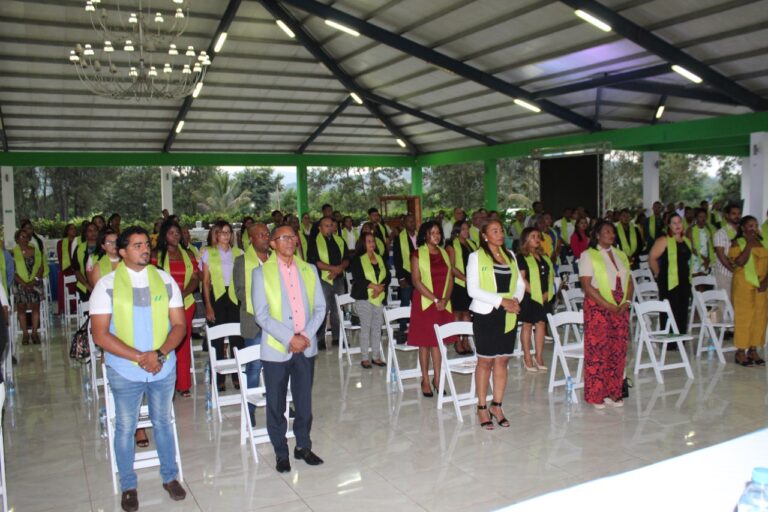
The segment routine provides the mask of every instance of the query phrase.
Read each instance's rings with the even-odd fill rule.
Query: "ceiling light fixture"
[[[353,29],[332,20],[325,19],[325,24],[334,28],[341,31],[356,37],[360,36],[360,33]]]
[[[215,45],[214,49],[214,53],[219,53],[221,50],[227,38],[227,32],[222,32],[219,36]]]
[[[406,144],[402,139],[398,138],[397,137],[396,141],[400,147],[405,148],[406,148]]]
[[[703,82],[702,78],[683,67],[678,65],[672,65],[671,67],[673,71],[674,71],[689,80],[695,83],[699,84]]]
[[[514,103],[517,105],[537,113],[541,112],[541,109],[535,105],[520,99],[513,99]]]
[[[182,120],[178,122],[175,132],[176,134],[180,134],[183,129],[185,122],[186,121]]]
[[[665,110],[665,105],[661,104],[663,105],[659,105],[655,114],[655,118],[658,119],[659,119],[662,117]]]
[[[355,92],[351,92],[350,95],[353,100],[358,104],[362,105],[363,104],[363,100]]]
[[[198,97],[204,84],[202,83],[204,82],[198,82],[196,85],[194,90],[193,91],[192,96],[195,100]]]
[[[126,99],[138,101],[156,99],[180,99],[192,94],[203,80],[211,58],[202,52],[199,57],[193,47],[182,43],[180,39],[187,28],[191,0],[160,0],[153,2],[138,0],[124,0],[107,5],[100,0],[88,0],[84,5],[98,38],[95,43],[77,44],[68,56],[69,61],[74,65],[78,78],[94,94],[115,99]],[[221,32],[214,50],[219,51],[226,38],[226,33]],[[178,51],[186,46],[187,52]]]
[[[276,24],[291,38],[295,38],[295,34],[294,33],[283,21],[278,19],[277,21],[276,19]]]
[[[574,11],[575,15],[585,21],[605,32],[609,32],[613,29],[610,25],[599,19],[589,13],[579,9]]]

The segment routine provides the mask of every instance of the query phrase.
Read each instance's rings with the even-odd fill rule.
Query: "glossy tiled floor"
[[[227,413],[223,424],[207,419],[203,376],[193,398],[176,400],[187,500],[174,504],[161,488],[157,468],[138,471],[141,510],[271,510],[285,512],[312,510],[325,511],[490,510],[567,486],[639,467],[766,427],[766,370],[718,364],[716,360],[694,361],[695,381],[688,381],[681,369],[667,373],[665,385],[657,385],[651,373],[642,373],[624,408],[596,411],[582,404],[567,408],[563,391],[547,394],[547,374],[527,374],[514,359],[504,405],[512,427],[485,433],[467,408],[464,423],[458,423],[451,409],[436,411],[435,400],[422,398],[417,388],[407,389],[403,395],[389,394],[383,369],[364,370],[359,366],[340,365],[335,350],[318,356],[314,398],[314,449],[327,463],[313,468],[294,460],[291,474],[276,474],[270,445],[259,447],[260,464],[254,464],[246,447],[239,444],[239,409]],[[106,443],[99,435],[97,403],[84,401],[81,371],[69,361],[64,336],[58,333],[47,347],[20,347],[16,392],[6,401],[4,429],[10,505],[17,511],[119,511],[119,497],[112,492]]]

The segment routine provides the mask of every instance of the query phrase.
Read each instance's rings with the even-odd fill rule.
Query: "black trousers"
[[[343,277],[338,277],[334,280],[333,285],[321,280],[321,284],[326,304],[326,309],[330,317],[332,338],[334,344],[338,344],[339,336],[339,321],[335,297],[336,293],[340,295],[345,293],[345,282]],[[326,321],[322,323],[316,334],[319,346],[323,347],[325,341]]]
[[[289,455],[288,445],[286,437],[287,428],[286,409],[286,400],[289,381],[295,410],[295,415],[293,423],[293,430],[296,440],[296,447],[306,449],[312,449],[310,434],[312,423],[312,391],[315,361],[315,357],[306,358],[303,353],[294,354],[289,361],[280,363],[267,361],[262,361],[263,372],[266,390],[267,412],[266,418],[268,435],[275,451],[277,459],[287,459]]]
[[[685,284],[681,283],[672,290],[659,289],[660,300],[668,299],[675,321],[681,334],[688,334],[689,307],[689,303],[691,296],[691,288],[690,284]],[[664,327],[666,320],[666,315],[661,315],[661,326]]]
[[[215,323],[208,322],[209,327],[229,323],[240,323],[239,307],[230,300],[227,287],[224,294],[218,299],[213,302],[212,306],[214,310],[215,318]],[[244,341],[242,337],[229,337],[229,357],[234,358],[234,348],[236,347],[241,351],[244,347]],[[227,357],[224,347],[224,339],[222,338],[211,342],[216,351],[216,355],[217,359],[223,359]],[[219,386],[225,384],[225,376],[220,374],[216,374],[216,381]],[[238,382],[237,373],[231,375],[233,383]]]

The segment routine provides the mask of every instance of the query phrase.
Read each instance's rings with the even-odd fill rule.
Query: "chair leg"
[[[693,381],[694,377],[690,363],[683,342],[679,341],[675,343],[677,343],[679,351],[680,351],[681,357],[685,366],[686,373],[689,379]]]

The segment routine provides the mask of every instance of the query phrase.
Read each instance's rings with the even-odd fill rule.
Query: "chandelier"
[[[194,47],[181,45],[178,40],[184,32],[189,18],[189,5],[192,0],[166,0],[162,1],[140,0],[127,1],[112,0],[109,7],[100,0],[87,0],[84,7],[101,42],[97,43],[86,42],[76,44],[75,49],[70,51],[69,60],[73,63],[79,78],[88,89],[97,95],[117,99],[149,100],[154,99],[178,99],[199,93],[207,68],[211,61],[206,51],[195,52]],[[154,7],[152,4],[165,3],[165,11],[160,7]]]

